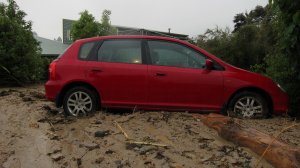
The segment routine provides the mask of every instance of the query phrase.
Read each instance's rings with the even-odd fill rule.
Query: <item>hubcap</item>
[[[76,116],[78,116],[81,112],[84,116],[85,115],[92,110],[92,100],[90,96],[86,93],[81,91],[77,91],[77,92],[72,93],[69,97],[67,101],[67,107],[71,115]]]
[[[240,115],[242,117],[246,118],[250,118],[256,115],[259,115],[263,113],[263,107],[260,101],[253,97],[244,97],[242,98],[241,98],[235,103],[234,108],[234,113]]]

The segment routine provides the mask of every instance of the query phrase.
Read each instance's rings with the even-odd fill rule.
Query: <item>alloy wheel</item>
[[[242,97],[236,102],[233,109],[234,113],[239,115],[240,116],[244,118],[253,118],[255,116],[264,114],[263,113],[263,106],[261,102],[257,99],[254,97]]]
[[[67,100],[67,107],[69,111],[70,114],[74,116],[78,116],[82,114],[85,115],[92,110],[93,102],[91,97],[86,93],[82,91],[76,91],[69,96]]]

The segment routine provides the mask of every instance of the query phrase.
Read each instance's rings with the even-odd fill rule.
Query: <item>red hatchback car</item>
[[[79,40],[75,42],[57,59],[52,62],[49,67],[49,79],[45,85],[46,96],[49,100],[56,101],[57,108],[63,106],[65,113],[75,116],[92,112],[102,107],[117,108],[133,108],[153,110],[204,111],[217,111],[230,112],[238,117],[255,118],[265,117],[272,113],[285,113],[288,109],[288,97],[281,87],[270,79],[261,75],[237,68],[228,64],[204,50],[184,41],[170,38],[151,36],[106,36]]]

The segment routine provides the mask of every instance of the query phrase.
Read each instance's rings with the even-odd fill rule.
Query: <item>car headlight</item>
[[[283,92],[287,92],[281,87],[281,85],[276,82],[277,87],[280,88]]]

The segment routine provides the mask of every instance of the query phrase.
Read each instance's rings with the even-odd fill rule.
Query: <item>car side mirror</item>
[[[204,60],[206,61],[205,64],[206,69],[208,70],[212,70],[213,68],[213,61],[209,59]]]

